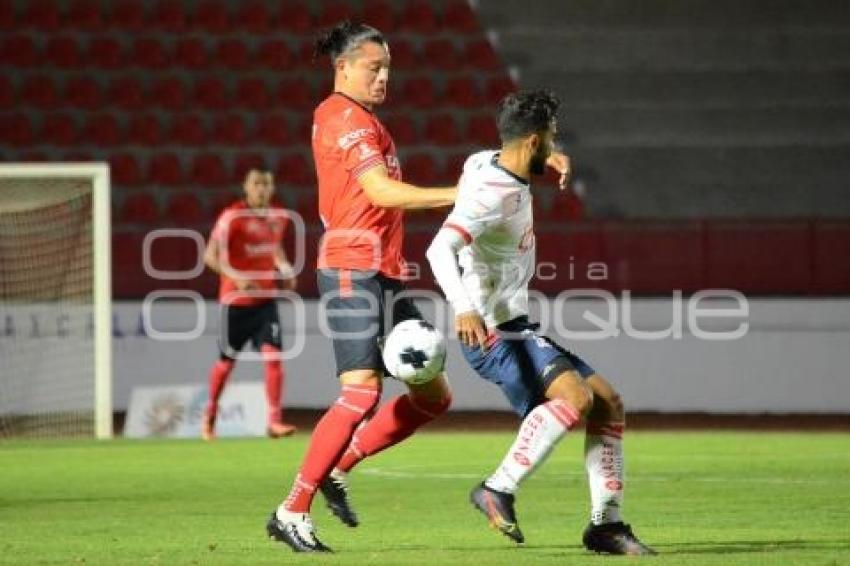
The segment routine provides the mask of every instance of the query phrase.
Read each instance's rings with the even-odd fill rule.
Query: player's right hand
[[[459,340],[465,345],[470,348],[480,347],[482,350],[486,350],[487,334],[487,330],[483,319],[477,311],[470,311],[456,315],[455,322],[456,332]]]

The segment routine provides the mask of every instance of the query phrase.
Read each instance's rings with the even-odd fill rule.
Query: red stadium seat
[[[16,25],[16,21],[14,7],[11,0],[0,0],[0,29],[4,30],[13,29]]]
[[[175,46],[175,51],[174,55],[177,66],[189,69],[198,69],[206,67],[208,63],[206,48],[204,41],[202,39],[193,37],[186,37],[178,40]]]
[[[483,102],[478,86],[477,81],[474,77],[466,76],[460,76],[448,80],[444,94],[444,99],[447,104],[458,107],[465,108],[476,108],[481,106]]]
[[[264,80],[260,78],[243,78],[236,85],[235,104],[241,107],[256,110],[262,110],[268,108],[272,100]]]
[[[316,225],[320,223],[318,207],[318,198],[315,189],[309,190],[302,189],[296,190],[288,191],[284,192],[287,198],[286,208],[299,214],[307,225]],[[306,258],[308,262],[316,256],[311,256]]]
[[[129,77],[119,77],[113,79],[108,88],[107,100],[114,106],[127,110],[134,110],[140,108],[144,105],[144,98],[142,85],[137,78]]]
[[[281,146],[291,143],[292,137],[289,130],[290,127],[289,122],[284,115],[276,114],[271,115],[259,114],[256,120],[257,125],[254,135],[259,143],[275,146]]]
[[[93,37],[89,42],[86,54],[86,63],[100,69],[116,69],[123,64],[122,57],[122,47],[118,40],[111,37]]]
[[[228,11],[226,5],[219,0],[202,0],[196,7],[196,11],[193,20],[193,28],[209,33],[216,34],[224,33],[229,30],[230,24]]]
[[[128,62],[137,67],[148,69],[160,69],[166,67],[169,62],[169,57],[164,46],[158,39],[151,37],[143,37],[135,40],[131,47]]]
[[[419,143],[419,136],[417,127],[415,122],[409,114],[397,114],[387,118],[384,123],[397,145],[405,146]]]
[[[424,61],[427,66],[441,70],[453,70],[462,66],[463,62],[454,44],[451,40],[443,38],[436,38],[426,42],[424,48]]]
[[[134,31],[143,29],[146,26],[144,5],[141,0],[119,0],[109,3],[113,6],[109,20],[111,26],[123,30],[132,30]]]
[[[428,78],[424,76],[410,78],[404,83],[402,93],[402,103],[425,109],[432,108],[436,103],[436,98],[435,89],[432,81]]]
[[[345,2],[337,0],[330,0],[332,1],[322,2],[322,7],[318,19],[318,23],[320,27],[330,27],[341,21],[347,20],[356,21],[360,19],[356,14],[350,2]]]
[[[133,114],[128,129],[127,140],[129,144],[144,146],[155,146],[163,141],[161,134],[159,121],[155,114]]]
[[[419,54],[413,43],[403,39],[394,40],[390,46],[391,63],[393,68],[402,70],[415,69],[426,63]]]
[[[142,171],[136,158],[130,154],[122,153],[113,155],[109,159],[111,181],[115,184],[123,186],[135,186],[140,185],[143,181]]]
[[[120,125],[117,118],[112,114],[97,113],[89,115],[84,129],[83,140],[86,145],[105,147],[117,146],[120,143],[122,138]]]
[[[4,37],[0,46],[0,64],[23,68],[36,68],[39,64],[41,59],[39,51],[35,42],[31,37],[24,35],[13,35],[15,36]]]
[[[229,38],[218,41],[216,45],[213,60],[219,66],[231,69],[242,70],[249,66],[252,61],[250,60],[247,45],[241,40],[234,38]]]
[[[284,79],[278,83],[276,95],[276,101],[280,104],[287,108],[296,109],[304,109],[312,107],[315,102],[310,84],[304,78],[295,78],[293,79]]]
[[[228,97],[224,85],[221,80],[214,78],[204,78],[195,83],[192,96],[194,103],[204,109],[211,110],[220,110],[228,106]]]
[[[269,9],[265,2],[258,0],[250,0],[246,2],[240,2],[235,16],[236,28],[243,32],[254,34],[262,34],[267,32],[274,27],[276,23],[274,15]]]
[[[102,23],[101,13],[99,4],[94,0],[72,0],[68,7],[68,12],[65,21],[66,25],[72,29],[80,29],[88,31],[96,30],[100,28]]]
[[[294,136],[294,143],[307,145],[311,144],[313,122],[313,118],[311,114],[302,114],[297,117],[293,130]]]
[[[173,143],[186,146],[200,146],[205,144],[207,140],[205,129],[202,119],[197,115],[193,114],[179,115],[173,115],[168,135],[168,139]]]
[[[183,31],[186,23],[186,15],[183,10],[184,6],[184,2],[176,2],[173,0],[159,0],[153,10],[150,19],[151,26],[155,28],[173,32]]]
[[[555,266],[555,279],[548,279],[533,278],[532,283],[533,288],[544,293],[555,294],[569,288],[593,288],[614,291],[619,290],[610,279],[600,280],[591,273],[588,278],[588,265],[594,263],[609,264],[604,253],[600,226],[594,222],[570,224],[565,228],[561,226],[554,230],[536,229],[538,265],[546,263]]]
[[[443,20],[443,25],[447,28],[456,32],[470,34],[475,33],[478,29],[478,23],[475,13],[467,0],[450,0],[444,5]]]
[[[224,114],[216,116],[213,128],[213,135],[210,141],[214,144],[223,145],[240,146],[248,143],[247,130],[241,116],[237,114]]]
[[[488,113],[471,116],[469,120],[467,130],[467,139],[471,142],[477,145],[490,148],[499,146],[499,135],[494,116]]]
[[[71,78],[66,82],[64,96],[64,100],[73,107],[91,110],[99,107],[101,103],[100,89],[98,83],[88,76],[77,76]]]
[[[398,24],[401,29],[427,34],[433,33],[437,31],[439,26],[438,18],[430,2],[423,0],[408,0],[403,9]]]
[[[312,17],[308,8],[305,3],[299,0],[288,0],[290,1],[280,3],[279,12],[279,24],[286,31],[298,33],[309,33],[313,27]]]
[[[43,121],[40,134],[40,139],[51,145],[62,146],[67,146],[76,143],[78,139],[77,128],[74,120],[70,115],[63,113],[55,113],[46,115]]]
[[[202,153],[195,156],[192,162],[190,176],[191,184],[202,187],[215,187],[227,185],[229,180],[225,166],[221,158],[218,154],[206,153]]]
[[[60,29],[60,8],[59,3],[53,0],[30,0],[24,3],[25,6],[22,19],[24,26],[37,29],[44,31],[54,31]]]
[[[166,208],[166,217],[178,226],[195,226],[203,223],[208,219],[205,212],[202,204],[195,194],[188,192],[180,192],[171,196]]]
[[[18,155],[17,160],[23,162],[46,162],[50,161],[54,159],[51,155],[42,151],[27,151]]]
[[[439,180],[439,168],[435,159],[429,154],[413,154],[403,161],[402,166],[402,170],[405,178],[414,184],[424,186],[433,186]]]
[[[850,262],[844,261],[847,251],[850,247],[850,223],[846,220],[832,220],[822,219],[814,221],[814,278],[815,290],[819,293],[847,295],[850,291]]]
[[[455,153],[447,156],[444,160],[444,166],[441,181],[451,185],[457,182],[463,171],[463,167],[469,155],[466,153]]]
[[[32,106],[43,109],[48,109],[55,108],[58,104],[59,99],[56,87],[52,79],[45,75],[29,75],[21,86],[18,98],[20,104],[27,106]]]
[[[388,31],[396,28],[396,17],[392,5],[387,0],[365,0],[363,7],[363,14],[362,16],[363,22],[380,30]]]
[[[148,164],[148,181],[153,184],[168,186],[172,186],[181,184],[183,180],[182,168],[178,156],[172,153],[161,153],[151,157]]]
[[[485,98],[487,103],[493,105],[500,103],[505,96],[516,91],[517,87],[513,80],[506,74],[490,78],[487,82]]]
[[[0,110],[10,109],[14,107],[16,98],[13,85],[9,77],[5,74],[0,76]]]
[[[313,186],[315,183],[315,173],[312,164],[308,162],[304,155],[299,153],[284,155],[279,158],[274,170],[275,178],[278,183],[300,186]]]
[[[473,68],[484,70],[491,70],[498,69],[501,64],[493,46],[488,39],[479,39],[468,42],[465,47],[464,61]]]
[[[44,58],[49,65],[63,69],[72,69],[81,66],[78,43],[72,37],[62,36],[53,36],[48,39],[45,47]]]
[[[462,139],[459,129],[453,117],[449,114],[437,114],[426,119],[426,123],[425,136],[428,142],[438,145],[445,146],[457,145]]]
[[[33,127],[27,115],[22,113],[16,113],[12,114],[0,115],[0,138],[7,144],[13,147],[23,147],[31,145],[35,137],[33,134]]]
[[[154,225],[160,217],[159,207],[152,195],[146,192],[132,194],[126,196],[120,210],[119,219],[122,223],[132,224]]]
[[[268,165],[262,154],[256,153],[242,153],[235,156],[231,178],[231,182],[241,185],[250,169],[267,169]]]
[[[150,102],[153,105],[169,110],[174,111],[183,109],[186,105],[186,94],[184,84],[181,78],[173,76],[167,76],[156,79],[152,84]]]
[[[285,41],[281,40],[267,40],[262,43],[258,49],[256,60],[259,66],[263,67],[270,70],[287,70],[293,68],[292,54],[290,49]]]

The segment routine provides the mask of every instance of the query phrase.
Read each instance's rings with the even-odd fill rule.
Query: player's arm
[[[224,267],[221,261],[221,256],[222,248],[220,239],[217,234],[217,229],[214,229],[212,234],[207,244],[204,254],[204,261],[208,268],[217,274],[224,276],[231,277],[224,272]],[[234,282],[238,289],[243,290],[250,289],[253,285],[250,281],[240,278],[230,277]]]
[[[275,265],[279,272],[282,280],[281,288],[285,290],[294,290],[297,285],[297,279],[294,270],[287,257],[282,245],[277,245],[274,252],[274,257]]]
[[[567,188],[569,179],[571,174],[571,164],[569,156],[561,152],[556,150],[547,158],[546,164],[560,174],[559,183],[559,187],[562,191]]]
[[[358,180],[370,201],[376,206],[388,208],[417,209],[425,209],[449,206],[453,204],[457,195],[457,187],[433,188],[423,188],[390,178],[385,165],[377,164],[359,175]]]

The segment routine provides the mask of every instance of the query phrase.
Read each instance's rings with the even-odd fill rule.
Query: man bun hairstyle
[[[553,119],[555,119],[561,102],[552,91],[541,89],[526,91],[508,94],[500,103],[497,122],[498,129],[501,141],[505,143],[536,133],[547,130]]]
[[[359,47],[365,43],[370,42],[385,44],[386,40],[380,31],[366,24],[356,23],[347,20],[337,24],[331,28],[322,31],[315,43],[314,60],[327,55],[333,64],[339,57]]]

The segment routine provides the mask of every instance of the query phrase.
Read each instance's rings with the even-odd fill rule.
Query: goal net
[[[0,164],[0,438],[90,436],[107,438],[112,436],[111,391],[111,324],[109,182],[108,166],[100,164]]]

